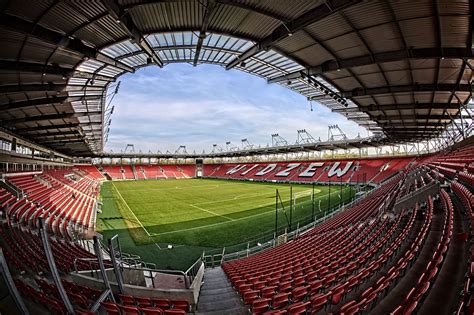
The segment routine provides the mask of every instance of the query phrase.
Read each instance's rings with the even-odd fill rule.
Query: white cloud
[[[242,138],[247,138],[253,144],[264,146],[271,141],[271,133],[278,133],[292,143],[296,140],[296,130],[305,129],[316,138],[327,139],[327,125],[337,124],[352,137],[359,133],[366,135],[364,130],[338,114],[332,113],[326,107],[313,103],[314,111],[310,111],[308,102],[300,95],[277,85],[269,85],[262,79],[236,71],[227,72],[216,66],[201,66],[194,68],[187,65],[172,65],[162,69],[148,68],[123,78],[120,90],[114,101],[115,106],[109,138],[106,149],[117,151],[124,149],[126,144],[134,144],[136,149],[146,152],[150,150],[175,151],[179,145],[186,145],[189,151],[211,150],[213,143],[218,143],[224,147],[225,141],[231,141],[235,145],[239,145]]]

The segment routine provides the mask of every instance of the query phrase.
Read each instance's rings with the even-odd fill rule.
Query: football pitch
[[[107,238],[119,233],[122,251],[140,255],[145,261],[156,263],[159,268],[185,269],[204,252],[220,252],[224,246],[228,252],[246,248],[248,242],[252,247],[258,242],[263,242],[272,238],[275,227],[275,219],[276,189],[279,193],[277,226],[279,234],[290,228],[290,199],[292,203],[291,229],[311,222],[313,213],[316,217],[323,216],[331,198],[331,206],[335,207],[343,201],[347,202],[355,192],[351,188],[335,186],[314,186],[314,203],[312,185],[291,185],[293,198],[290,198],[290,185],[286,184],[248,182],[212,179],[181,179],[179,180],[153,180],[105,182],[101,188],[102,212],[97,219],[97,230]]]

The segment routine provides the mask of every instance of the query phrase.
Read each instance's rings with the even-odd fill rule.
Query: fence
[[[229,247],[225,247],[219,253],[211,254],[203,252],[202,259],[206,268],[213,268],[221,265],[224,261],[228,261],[250,256],[274,247],[278,245],[278,239],[281,235],[285,236],[285,242],[291,241],[314,227],[318,224],[322,223],[331,218],[338,213],[348,207],[350,207],[360,200],[359,199],[364,196],[360,195],[349,203],[341,206],[334,207],[326,211],[325,215],[316,219],[305,225],[297,225],[295,230],[278,235],[273,234],[269,240],[262,242],[257,242],[256,246],[250,246],[250,242],[247,243],[247,248],[242,250],[229,251]],[[367,194],[370,191],[366,191]]]

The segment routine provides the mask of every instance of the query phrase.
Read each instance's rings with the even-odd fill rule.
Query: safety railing
[[[0,181],[3,185],[6,188],[13,194],[18,198],[22,198],[25,196],[24,192],[11,184],[5,179],[0,179]]]
[[[257,246],[247,246],[247,249],[237,251],[228,253],[225,253],[228,248],[223,248],[222,252],[215,254],[207,254],[203,251],[202,259],[206,268],[213,268],[221,265],[224,261],[228,261],[250,256],[274,247],[279,244],[278,239],[279,236],[273,234],[273,238],[261,243],[257,243]],[[286,242],[290,241],[305,233],[319,224],[331,218],[338,213],[346,208],[350,207],[356,203],[370,191],[367,191],[364,195],[358,197],[347,204],[340,206],[339,205],[326,211],[324,216],[317,219],[301,227],[298,225],[296,229],[290,232],[284,234]]]
[[[201,268],[204,263],[201,257],[200,257],[184,272],[186,278],[190,286],[191,286],[197,276],[198,275]]]
[[[81,271],[83,272],[86,271],[90,272],[90,277],[92,277],[99,278],[100,268],[99,263],[97,258],[86,258],[76,257],[73,262],[74,270],[77,273]],[[80,262],[84,262],[88,264],[90,268],[86,269],[79,269],[78,267],[78,263]]]

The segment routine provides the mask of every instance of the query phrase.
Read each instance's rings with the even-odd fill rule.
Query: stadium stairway
[[[440,314],[453,314],[457,308],[459,301],[458,296],[462,289],[464,282],[464,278],[466,270],[464,265],[459,263],[459,261],[469,261],[469,252],[468,243],[457,238],[453,237],[445,258],[445,261],[440,270],[438,277],[435,282],[418,313],[421,315]],[[469,231],[469,224],[467,216],[461,215],[460,211],[463,207],[460,201],[453,197],[454,209],[453,236]],[[447,291],[446,288],[452,288]]]
[[[239,296],[232,286],[221,267],[217,267],[212,269],[206,269],[204,275],[204,282],[201,289],[196,314],[216,315],[221,314],[248,314],[248,308],[244,305]]]
[[[394,287],[390,289],[390,294],[377,303],[376,307],[370,312],[373,314],[389,314],[399,305],[401,300],[408,294],[410,290],[420,277],[426,264],[428,263],[429,259],[434,251],[437,240],[441,234],[442,218],[440,214],[435,214],[429,231],[417,260],[414,263],[406,272],[404,276]]]

